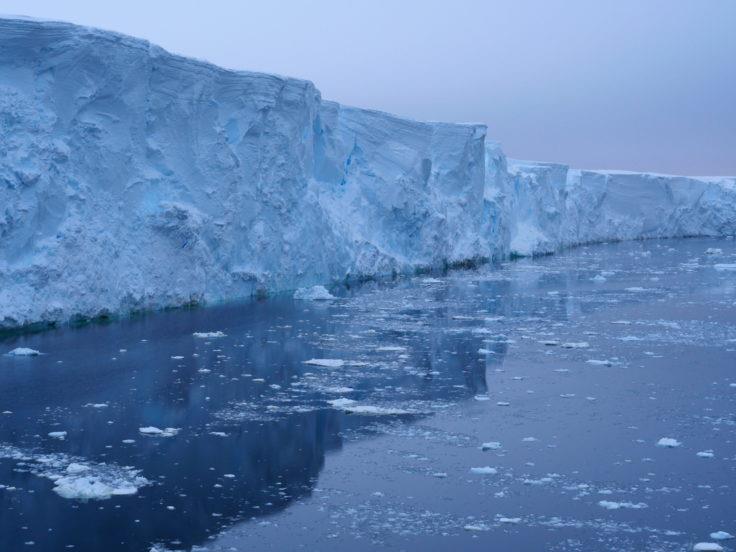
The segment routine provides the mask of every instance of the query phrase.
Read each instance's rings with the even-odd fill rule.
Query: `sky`
[[[131,0],[112,2],[81,0],[0,0],[0,13],[56,19],[118,31],[146,39],[176,53],[207,60],[229,68],[269,72],[313,80],[324,98],[421,120],[486,123],[489,139],[499,141],[510,158],[565,162],[579,168],[634,170],[693,175],[736,175],[736,0],[285,0],[255,1]]]

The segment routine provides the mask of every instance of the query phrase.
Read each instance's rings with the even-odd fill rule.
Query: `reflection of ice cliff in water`
[[[116,542],[137,550],[154,541],[176,548],[201,543],[230,523],[273,513],[311,492],[329,450],[342,447],[343,434],[357,435],[369,427],[397,417],[353,414],[330,403],[341,397],[358,405],[385,409],[366,414],[406,411],[405,421],[416,419],[451,401],[486,392],[485,368],[501,362],[507,347],[503,341],[487,342],[493,335],[475,330],[482,320],[466,321],[465,309],[476,291],[464,285],[429,284],[404,283],[365,289],[353,297],[327,305],[277,300],[238,306],[166,313],[117,324],[22,337],[47,354],[34,358],[33,371],[0,370],[1,403],[15,414],[0,427],[0,441],[30,452],[39,450],[137,469],[153,484],[140,488],[137,495],[104,501],[69,501],[49,492],[53,484],[49,480],[19,471],[16,461],[0,460],[0,481],[28,491],[2,495],[6,514],[0,521],[0,535],[18,534],[11,524],[22,524],[35,534],[48,534],[50,550],[74,542],[76,550],[95,550]],[[304,364],[304,360],[323,357],[343,358],[347,364],[339,370]],[[141,435],[139,427],[181,428],[173,438]],[[494,288],[485,317],[503,309],[503,290]],[[193,332],[213,328],[225,331],[224,338],[194,339]],[[65,440],[37,439],[54,428],[69,432]],[[481,346],[493,351],[483,358]]]

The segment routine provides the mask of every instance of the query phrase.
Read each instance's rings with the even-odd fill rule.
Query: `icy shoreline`
[[[615,240],[736,234],[736,178],[698,178],[606,171],[575,170],[563,165],[508,160],[498,144],[487,141],[484,125],[419,122],[325,101],[311,82],[264,74],[232,71],[171,54],[144,41],[109,32],[62,23],[0,18],[0,330],[210,302],[214,303],[335,282],[412,273],[470,262],[546,253],[579,244]]]

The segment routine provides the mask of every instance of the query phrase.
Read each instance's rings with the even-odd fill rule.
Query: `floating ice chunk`
[[[517,517],[515,518],[501,517],[498,519],[499,523],[506,524],[518,524],[521,522],[521,518]]]
[[[345,363],[342,359],[332,359],[316,358],[311,359],[303,362],[305,364],[332,368],[336,368],[343,367]]]
[[[7,355],[14,356],[38,356],[42,354],[40,351],[30,348],[20,347],[12,350],[7,353]]]
[[[634,287],[629,287],[625,288],[625,291],[632,292],[642,292],[647,291],[646,288],[645,288],[638,286],[632,286]]]
[[[437,284],[442,283],[445,281],[435,278],[424,278],[420,281],[424,284]]]
[[[542,340],[544,341],[539,341],[540,344],[547,346],[556,346],[560,344],[560,342],[556,340]]]
[[[101,408],[105,408],[109,406],[107,403],[86,403],[86,404],[82,406],[87,407],[88,407],[100,409]]]
[[[0,458],[23,462],[24,467],[34,475],[48,479],[54,482],[53,490],[63,498],[72,499],[106,499],[112,496],[135,494],[140,487],[150,484],[148,480],[139,475],[140,471],[129,467],[121,467],[111,464],[88,462],[81,458],[58,453],[46,454],[39,454],[32,451],[26,451],[7,445],[0,444]]]
[[[607,281],[606,277],[601,274],[599,274],[595,276],[590,279],[595,282],[600,283]]]
[[[406,350],[406,347],[398,346],[381,346],[376,349],[376,351],[383,352],[401,352]]]
[[[170,358],[174,360],[182,360],[184,357],[180,355],[174,355],[170,357]]]
[[[707,450],[703,451],[700,451],[696,453],[697,456],[703,458],[713,458],[714,454],[712,450]]]
[[[502,407],[510,406],[510,403],[505,401],[498,401],[497,404],[497,406],[504,406]]]
[[[125,444],[131,444],[135,443],[135,440],[133,439],[123,439],[121,442]]]
[[[348,406],[341,408],[345,411],[353,414],[382,416],[383,415],[402,415],[413,414],[413,412],[408,410],[398,408],[384,407],[369,405],[357,405],[353,406]]]
[[[656,445],[660,447],[671,448],[675,448],[681,446],[682,443],[673,438],[665,437],[660,438]]]
[[[491,442],[483,442],[480,448],[484,451],[493,450],[497,450],[501,448],[501,443],[499,442],[493,441]]]
[[[590,343],[586,342],[567,342],[560,345],[564,348],[573,349],[588,348]]]
[[[211,431],[210,434],[211,435],[219,437],[228,437],[228,434],[224,432],[215,431]]]
[[[482,348],[479,349],[478,350],[478,354],[482,355],[493,354],[494,354],[494,352],[488,349]]]
[[[432,476],[436,478],[446,478],[448,474],[445,472],[434,472],[436,473],[432,473]]]
[[[176,435],[180,432],[180,428],[167,427],[163,429],[158,428],[153,426],[149,426],[145,427],[140,427],[139,430],[140,433],[147,436],[160,437],[172,437]]]
[[[52,432],[49,432],[48,435],[49,437],[61,440],[65,439],[67,435],[67,431],[56,431]]]
[[[483,524],[476,523],[474,524],[466,524],[463,528],[464,530],[468,531],[477,532],[488,531],[492,528],[490,526]]]
[[[327,393],[332,393],[339,394],[348,393],[354,391],[354,388],[345,386],[337,386],[333,387],[327,387],[322,390]]]
[[[707,248],[705,252],[706,255],[721,255],[723,252],[721,248]]]
[[[727,540],[736,538],[734,535],[724,531],[715,531],[717,532],[710,533],[710,538],[716,540]]]
[[[534,437],[530,437],[525,437],[521,440],[524,442],[535,442],[538,440]]]
[[[327,401],[330,405],[336,408],[344,408],[355,404],[357,401],[347,398],[340,398],[336,399]]]
[[[608,501],[599,501],[598,505],[606,509],[612,510],[625,509],[639,509],[648,508],[647,504],[643,503],[622,502]]]
[[[212,331],[210,332],[194,332],[192,335],[197,338],[201,338],[205,339],[226,337],[226,334],[221,331]]]
[[[592,365],[601,366],[612,366],[612,362],[608,360],[589,359],[585,362]]]
[[[498,473],[498,469],[488,466],[482,467],[474,467],[470,468],[470,472],[474,474],[483,475],[494,475]]]
[[[96,500],[106,499],[112,496],[123,496],[136,494],[139,486],[143,485],[143,478],[135,478],[132,483],[124,480],[106,480],[100,476],[84,474],[86,475],[72,475],[61,477],[55,480],[54,491],[63,498],[69,499]]]
[[[705,542],[696,543],[693,547],[693,552],[723,552],[723,547],[717,543]]]
[[[337,298],[329,292],[323,285],[316,285],[314,286],[305,288],[301,288],[295,291],[293,297],[298,300],[331,300]]]
[[[717,271],[736,271],[736,263],[718,263],[720,264],[715,264],[714,267]]]

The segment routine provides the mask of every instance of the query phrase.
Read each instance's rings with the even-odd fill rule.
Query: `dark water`
[[[736,262],[736,244],[723,240],[686,240],[604,245],[483,270],[362,287],[326,304],[282,299],[189,311],[173,311],[104,326],[59,330],[0,342],[0,354],[22,345],[45,353],[36,357],[0,357],[0,453],[0,550],[148,550],[153,546],[187,550],[199,545],[213,550],[364,549],[488,549],[490,542],[502,549],[681,550],[721,529],[736,534],[736,412],[736,272],[717,268]],[[63,497],[54,488],[82,487],[99,498]],[[170,436],[147,436],[139,428],[177,428]],[[309,359],[343,360],[338,368],[303,363]],[[675,449],[655,446],[662,436],[681,442]],[[199,338],[193,332],[222,331],[223,337]],[[470,467],[494,467],[494,474],[473,474]],[[485,441],[500,441],[499,449],[479,450]],[[47,435],[65,430],[64,440]]]

